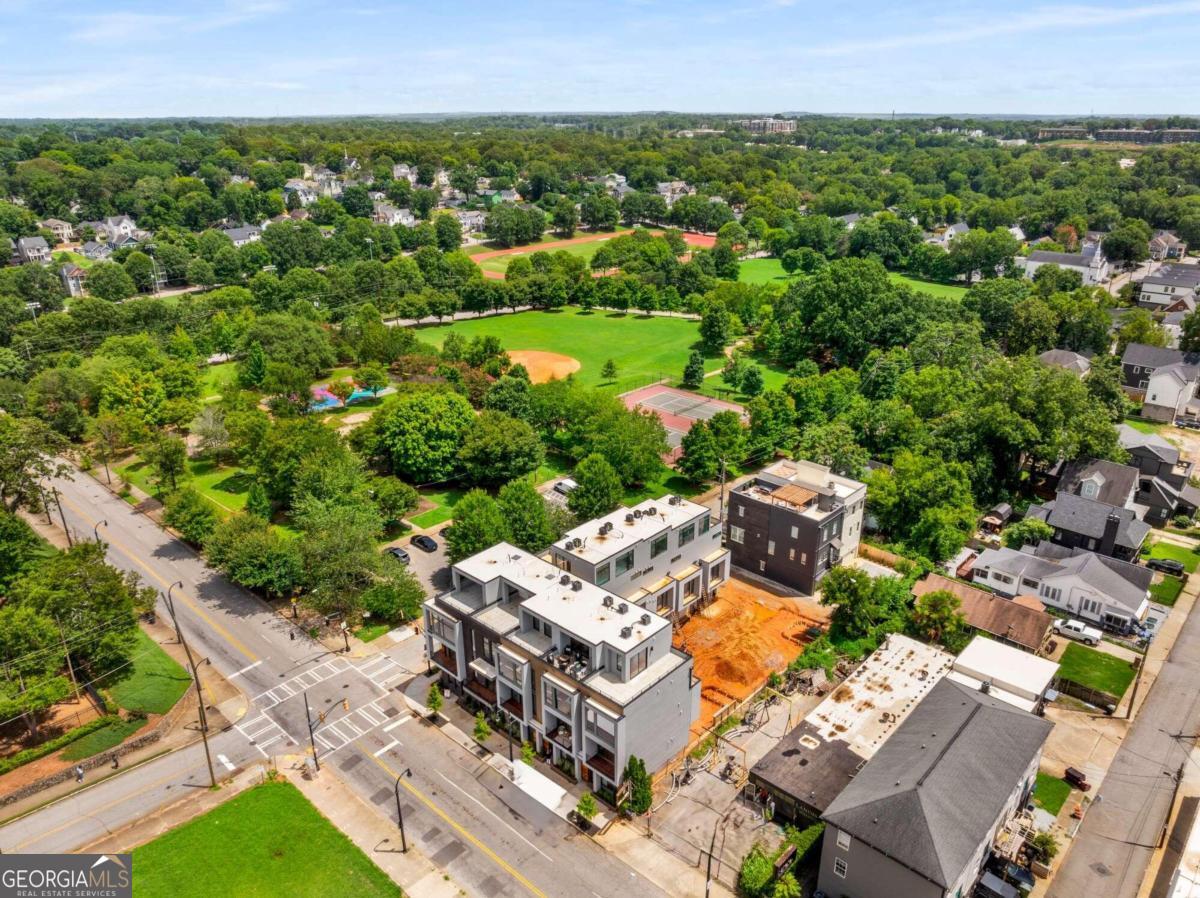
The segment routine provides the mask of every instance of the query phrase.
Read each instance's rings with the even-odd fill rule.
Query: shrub
[[[594,797],[591,792],[586,792],[580,798],[576,807],[576,812],[583,820],[590,820],[598,813],[598,808]]]
[[[481,742],[485,742],[492,732],[491,728],[486,719],[484,712],[480,711],[475,716],[474,730],[473,735],[476,741]]]
[[[1030,845],[1039,856],[1044,863],[1050,863],[1058,853],[1059,848],[1056,838],[1049,832],[1038,833],[1031,841]]]
[[[0,760],[0,775],[46,756],[90,734],[119,720],[117,716],[109,715],[100,717],[32,748],[27,749]]]
[[[1178,514],[1174,516],[1173,521],[1174,526],[1181,529],[1185,529],[1191,526],[1192,520],[1190,517],[1185,514]]]
[[[627,807],[630,812],[636,815],[644,814],[650,809],[653,800],[651,779],[646,770],[644,762],[638,757],[630,755],[622,778],[630,784],[630,796],[627,802]]]
[[[194,489],[187,486],[167,496],[165,501],[163,519],[166,524],[176,530],[191,544],[198,545],[204,543],[212,533],[218,523],[216,513],[208,501]]]
[[[739,872],[738,883],[739,891],[748,898],[757,898],[764,896],[773,876],[773,864],[763,851],[760,845],[756,844],[745,857]]]

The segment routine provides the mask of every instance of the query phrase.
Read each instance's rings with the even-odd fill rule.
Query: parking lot
[[[446,554],[445,538],[437,531],[446,525],[440,525],[425,531],[415,530],[388,544],[389,547],[398,546],[404,549],[411,559],[408,565],[428,594],[435,595],[448,590],[451,584],[449,564]],[[426,532],[438,544],[435,552],[427,552],[411,544],[411,538]]]

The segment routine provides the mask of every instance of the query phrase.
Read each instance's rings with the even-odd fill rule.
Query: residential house
[[[441,673],[441,679],[468,704],[503,713],[514,738],[531,742],[536,752],[613,804],[629,756],[641,757],[651,773],[659,769],[687,748],[691,725],[699,715],[700,681],[694,676],[692,656],[673,647],[671,622],[505,542],[452,565],[450,590],[424,602],[424,629],[429,659]]]
[[[721,545],[721,529],[708,508],[677,496],[665,496],[658,500],[647,500],[631,508],[622,508],[571,530],[548,550],[552,563],[565,572],[613,592],[626,601],[669,618],[688,614],[705,602],[729,576],[730,551]]]
[[[819,819],[857,774],[895,733],[909,713],[952,668],[954,657],[941,649],[894,632],[813,710],[749,770],[749,779],[776,818],[804,825]]]
[[[1138,470],[1134,467],[1105,460],[1091,459],[1065,463],[1058,468],[1058,493],[1069,493],[1116,507],[1136,510],[1134,499],[1137,488]]]
[[[1026,547],[1020,551],[1006,548],[984,550],[976,560],[972,574],[975,582],[986,586],[1003,596],[1031,595],[1060,613],[1119,632],[1125,632],[1142,620],[1148,610],[1149,601],[1148,592],[1154,572],[1141,566],[1090,551],[1081,551],[1043,543],[1036,548]]]
[[[968,224],[964,221],[960,221],[950,225],[945,228],[931,234],[926,238],[925,242],[936,245],[948,250],[950,245],[955,238],[968,233],[970,229]]]
[[[1133,509],[1115,506],[1083,495],[1060,491],[1053,500],[1042,505],[1032,505],[1027,512],[1027,517],[1045,521],[1054,531],[1051,541],[1061,546],[1082,549],[1124,560],[1135,560],[1151,527],[1139,519]],[[1087,490],[1103,488],[1093,480],[1083,485]]]
[[[402,163],[393,165],[392,174],[393,180],[407,180],[411,185],[415,186],[417,182],[417,172],[415,167]]]
[[[458,220],[463,234],[483,233],[486,222],[486,213],[479,210],[462,210],[454,213]]]
[[[1053,724],[982,691],[946,678],[939,680],[821,816],[827,826],[822,844],[818,887],[825,895],[864,898],[955,898],[972,893],[997,836],[1025,806],[1034,788],[1044,745]]]
[[[1185,264],[1168,264],[1162,266],[1138,282],[1137,303],[1140,307],[1160,312],[1193,311],[1200,299],[1200,266]]]
[[[1167,347],[1178,350],[1182,337],[1182,327],[1184,319],[1192,312],[1189,311],[1177,311],[1165,313],[1158,324],[1168,333]]]
[[[1006,229],[1013,238],[1023,245],[1027,240],[1027,236],[1020,226],[1013,226]]]
[[[1057,675],[1058,663],[986,637],[977,635],[957,656],[947,678],[972,690],[982,692],[1030,713],[1041,715],[1049,692]]]
[[[283,187],[285,201],[294,193],[301,207],[309,206],[316,202],[320,195],[317,184],[312,181],[292,178],[288,180]]]
[[[1149,246],[1150,258],[1155,261],[1166,261],[1179,260],[1185,258],[1187,254],[1187,243],[1179,238],[1176,234],[1170,231],[1160,230],[1151,238]]]
[[[861,213],[854,212],[835,217],[843,223],[847,231],[852,231],[861,219],[870,216],[865,216]]]
[[[52,232],[56,238],[61,243],[67,243],[74,239],[74,227],[68,222],[53,218],[38,222],[38,227]]]
[[[84,283],[86,276],[86,270],[72,262],[62,265],[59,271],[61,280],[70,297],[81,297],[85,293]]]
[[[1146,509],[1142,520],[1157,526],[1165,524],[1178,514],[1194,517],[1200,505],[1200,490],[1190,485],[1192,463],[1183,459],[1178,448],[1156,434],[1142,432],[1122,423],[1118,428],[1119,444],[1129,453],[1131,465],[1139,471],[1135,502]]]
[[[80,249],[80,253],[90,260],[97,261],[107,260],[113,251],[113,247],[107,243],[93,240],[85,243]]]
[[[51,260],[51,253],[49,245],[43,237],[39,236],[21,237],[17,239],[16,244],[17,255],[20,263],[25,264],[35,263],[40,264],[48,264]]]
[[[406,208],[401,209],[385,202],[374,202],[372,218],[376,223],[390,226],[401,225],[412,227],[416,222],[416,218],[410,210]]]
[[[1132,343],[1127,345],[1122,358],[1122,386],[1131,397],[1142,402],[1140,414],[1152,420],[1170,422],[1181,416],[1192,416],[1199,411],[1193,401],[1200,376],[1200,353],[1187,353],[1174,349]]]
[[[1066,349],[1052,349],[1039,354],[1038,359],[1043,365],[1060,368],[1069,372],[1082,379],[1090,372],[1091,362],[1088,357]]]
[[[1044,604],[1039,601],[1035,607],[975,587],[963,582],[935,573],[931,573],[913,585],[912,592],[918,603],[930,592],[947,591],[960,600],[960,611],[967,625],[974,631],[986,634],[993,639],[1031,653],[1040,654],[1049,639],[1054,618],[1044,610]]]
[[[137,226],[135,220],[127,215],[109,216],[103,220],[82,222],[79,226],[78,230],[90,229],[94,235],[94,240],[104,243],[118,244],[119,238],[134,238],[134,242],[145,235]]]
[[[695,194],[697,190],[684,181],[678,180],[659,182],[656,185],[656,193],[663,197],[668,207],[672,206],[681,197]]]
[[[232,242],[234,246],[239,248],[253,242],[256,242],[261,239],[262,231],[258,226],[251,225],[227,228],[222,231]]]
[[[811,595],[819,582],[832,567],[858,553],[867,491],[863,483],[832,473],[828,467],[805,461],[784,459],[771,464],[732,490],[729,495],[727,540],[733,565]]]
[[[1075,271],[1081,275],[1084,286],[1096,286],[1108,281],[1110,266],[1099,243],[1089,243],[1084,245],[1080,253],[1071,253],[1035,250],[1027,256],[1017,256],[1016,261],[1017,266],[1022,268],[1026,277],[1032,278],[1040,266],[1052,264],[1064,269]]]

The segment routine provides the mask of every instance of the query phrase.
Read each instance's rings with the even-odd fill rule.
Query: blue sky
[[[521,0],[402,2],[284,0],[79,4],[0,0],[0,117],[293,115],[481,111],[629,111],[633,110],[990,113],[1200,113],[1200,1],[1068,4],[964,0],[957,2],[770,0],[606,0]]]

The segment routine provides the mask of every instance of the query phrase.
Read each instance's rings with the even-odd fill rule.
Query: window
[[[695,536],[695,524],[690,524],[685,527],[680,529],[678,536],[678,546],[681,547],[687,544],[693,540]]]
[[[665,533],[651,541],[650,557],[654,558],[668,550],[669,534]]]
[[[1027,578],[1022,578],[1022,586],[1036,590],[1038,587],[1038,582],[1035,580],[1025,577]]]
[[[547,705],[552,707],[559,712],[565,714],[570,715],[572,697],[570,693],[557,687],[548,681],[544,681],[544,700]]]
[[[706,514],[702,519],[700,523],[700,534],[706,533],[709,531],[711,524],[711,516]]]
[[[505,654],[501,653],[499,657],[498,669],[501,676],[506,680],[513,683],[522,683],[521,671],[523,666]]]
[[[456,625],[454,621],[435,613],[430,613],[429,629],[436,635],[446,640],[451,642],[455,641],[455,635]]]
[[[837,848],[844,851],[849,851],[851,844],[851,838],[850,834],[844,831],[838,830],[837,835]]]
[[[1014,582],[1014,578],[1005,574],[998,572],[992,572],[991,576],[993,580],[1006,584],[1011,584]]]
[[[585,731],[593,736],[597,736],[611,743],[615,735],[615,722],[591,707],[585,705],[584,712],[584,721]]]
[[[767,554],[771,556],[775,555],[775,542],[772,540],[768,540],[767,547]]]
[[[807,562],[807,553],[802,551],[801,556],[801,564],[806,566]]]
[[[554,561],[556,566],[565,572],[570,573],[571,571],[571,564],[570,559],[556,552],[554,555]]]
[[[738,508],[738,516],[740,517],[744,517],[744,506],[739,505]]]
[[[482,648],[480,648],[478,642],[476,646],[479,657],[480,656],[489,663],[494,663],[494,643],[487,637],[481,637]]]
[[[795,549],[791,547],[788,551],[788,555],[789,561],[795,561]]]
[[[798,538],[798,526],[791,526],[790,531],[790,536],[793,540]]]
[[[607,563],[595,569],[595,583],[598,585],[606,584],[610,579],[610,567]]]
[[[657,602],[656,609],[659,614],[670,612],[672,603],[672,589],[666,589],[657,596]]]
[[[837,876],[844,879],[847,876],[848,866],[845,859],[839,857],[834,859],[834,871]]]
[[[689,600],[697,596],[699,591],[700,576],[696,576],[687,582],[684,587],[684,597]]]
[[[744,528],[730,525],[729,537],[730,541],[739,545],[744,543],[744,538],[745,532]]]
[[[615,576],[621,576],[633,568],[634,560],[634,551],[630,550],[617,558],[615,562]]]
[[[629,678],[633,678],[645,670],[648,664],[649,647],[630,655],[629,661]]]

